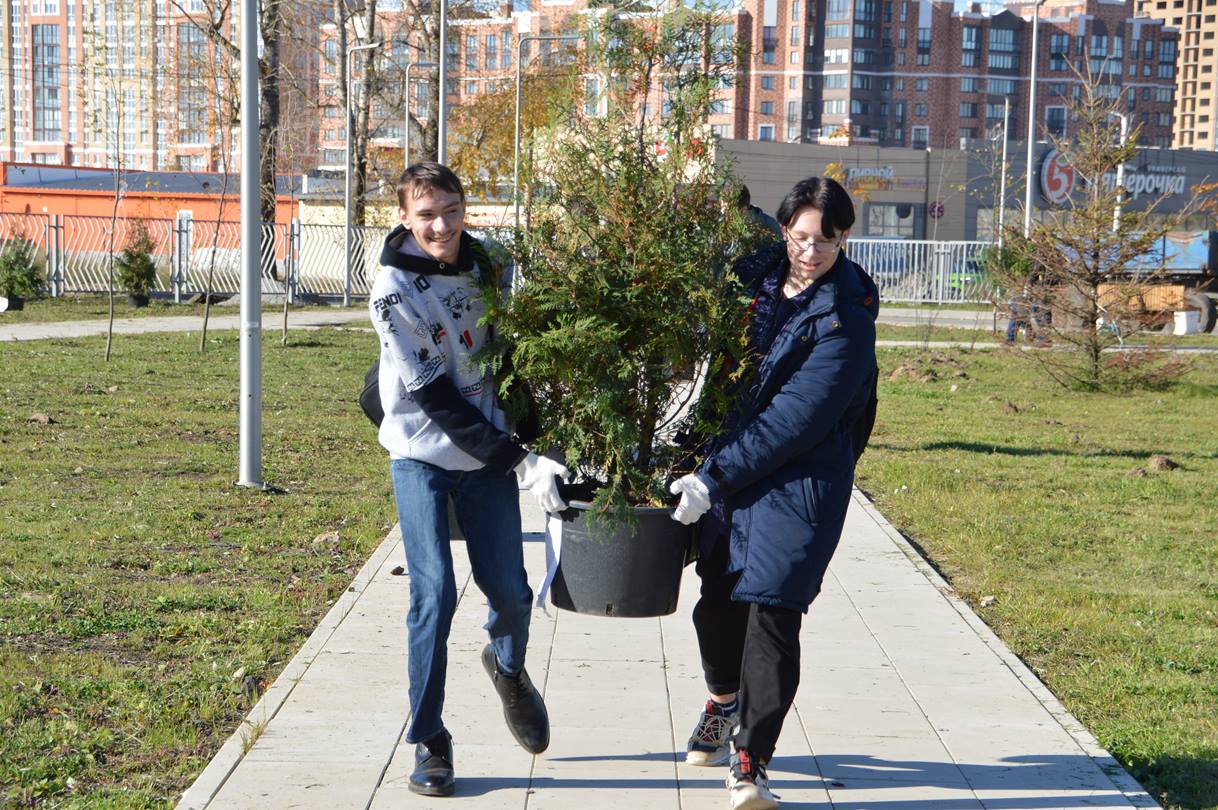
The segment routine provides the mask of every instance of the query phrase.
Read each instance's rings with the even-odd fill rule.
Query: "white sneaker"
[[[736,750],[731,757],[731,765],[725,782],[729,793],[729,803],[732,810],[775,810],[780,806],[777,797],[769,789],[765,766],[755,762],[747,750]]]
[[[719,766],[728,763],[730,756],[730,738],[735,729],[738,714],[725,715],[712,700],[708,700],[705,708],[687,744],[686,764],[700,766]]]

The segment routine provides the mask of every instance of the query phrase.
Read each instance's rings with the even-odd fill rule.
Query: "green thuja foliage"
[[[120,287],[135,295],[146,295],[156,285],[157,279],[155,263],[152,257],[156,244],[145,223],[140,220],[136,220],[131,230],[126,246],[115,262],[115,280]]]
[[[35,298],[42,292],[42,282],[41,273],[35,260],[36,246],[19,234],[6,243],[0,241],[0,293],[9,298]]]
[[[734,260],[752,247],[755,235],[746,216],[730,203],[739,188],[728,167],[717,161],[707,116],[734,58],[721,60],[708,39],[713,17],[685,7],[671,13],[597,21],[587,35],[587,97],[561,121],[534,141],[524,179],[529,188],[528,225],[516,234],[513,247],[519,279],[515,295],[490,313],[512,345],[513,372],[530,383],[540,404],[542,446],[562,448],[570,467],[600,484],[593,512],[607,520],[625,519],[627,504],[659,505],[671,499],[665,487],[675,474],[688,470],[696,438],[679,447],[674,434],[705,436],[718,430],[743,375],[748,300],[729,271]],[[698,403],[683,420],[675,418],[706,378]]]

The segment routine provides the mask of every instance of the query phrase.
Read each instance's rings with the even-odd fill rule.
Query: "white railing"
[[[111,220],[107,217],[0,213],[0,251],[28,250],[46,275],[48,291],[53,295],[107,291],[108,258],[112,251],[116,256],[138,235],[140,226],[149,234],[158,275],[157,290],[172,294],[176,301],[205,291],[210,271],[212,293],[231,296],[240,290],[240,223],[197,220],[116,219],[111,240]],[[978,303],[992,301],[991,286],[982,268],[981,253],[991,242],[893,240],[859,238],[848,241],[848,255],[872,275],[885,302],[938,303]],[[333,299],[342,297],[347,283],[343,226],[301,223],[263,225],[262,294],[286,294],[293,302],[299,296]],[[351,293],[366,297],[378,267],[381,246],[389,228],[374,226],[352,228]],[[484,233],[505,242],[509,233]]]
[[[881,300],[889,302],[930,303],[983,303],[993,301],[993,286],[983,268],[982,252],[993,243],[973,241],[936,241],[853,238],[846,243],[849,256],[870,274],[879,288]]]

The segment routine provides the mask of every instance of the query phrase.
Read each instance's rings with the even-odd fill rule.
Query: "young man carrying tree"
[[[482,245],[464,232],[465,196],[461,182],[449,168],[434,162],[420,162],[403,172],[397,187],[401,225],[387,236],[370,298],[370,315],[381,342],[379,387],[384,414],[378,440],[388,450],[410,581],[408,626],[410,722],[405,739],[416,744],[416,767],[410,778],[410,791],[426,795],[449,796],[454,790],[452,739],[442,720],[449,632],[457,598],[449,541],[448,502],[450,497],[467,546],[474,579],[489,601],[487,628],[490,638],[481,659],[501,699],[507,726],[521,746],[535,755],[548,747],[549,725],[545,704],[524,670],[532,597],[523,563],[518,484],[528,488],[547,512],[565,509],[554,479],[570,476],[565,466],[529,451],[513,440],[491,380],[471,359],[489,340],[489,327],[478,325],[486,310],[482,292],[488,283],[502,286]]]

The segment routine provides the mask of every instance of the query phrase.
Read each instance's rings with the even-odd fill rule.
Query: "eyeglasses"
[[[788,245],[795,249],[795,255],[801,255],[810,249],[819,254],[824,255],[829,255],[837,251],[840,247],[842,243],[841,237],[832,241],[822,241],[814,239],[800,240],[793,238],[790,234],[784,230],[784,234],[786,238]]]

